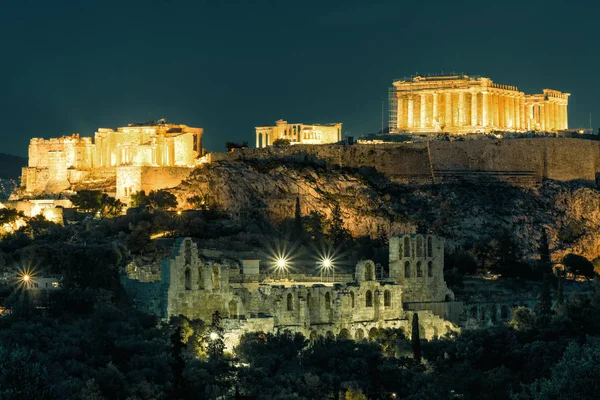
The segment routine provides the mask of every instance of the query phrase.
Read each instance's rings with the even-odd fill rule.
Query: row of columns
[[[567,106],[566,102],[560,102],[550,100],[546,101],[528,104],[528,112],[530,116],[530,121],[529,130],[535,130],[550,131],[560,129],[568,129],[568,121]]]
[[[444,130],[448,132],[465,130],[477,128],[491,128],[521,131],[537,129],[547,130],[567,128],[566,103],[560,103],[549,100],[544,101],[549,111],[540,118],[539,109],[535,117],[530,103],[526,108],[526,99],[522,93],[495,90],[485,91],[464,91],[448,91],[411,94],[398,98],[397,107],[397,129],[436,131]]]

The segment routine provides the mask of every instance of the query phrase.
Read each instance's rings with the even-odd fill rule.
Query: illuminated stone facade
[[[511,132],[540,131],[548,132],[568,129],[568,118],[567,111],[569,94],[545,88],[542,94],[527,95],[515,86],[502,85],[494,83],[489,78],[460,75],[447,75],[445,76],[417,76],[395,81],[390,91],[390,133],[413,132],[423,133],[440,132],[459,134],[496,131]]]
[[[341,335],[357,339],[367,338],[372,328],[399,328],[410,334],[413,314],[418,312],[423,337],[432,338],[458,329],[455,324],[462,312],[462,303],[454,301],[454,294],[447,287],[443,279],[443,239],[428,235],[407,235],[390,240],[390,262],[392,266],[399,261],[402,266],[409,258],[414,272],[407,278],[404,274],[396,271],[387,278],[377,277],[375,264],[371,261],[361,261],[356,265],[354,280],[335,284],[307,282],[276,283],[246,282],[238,285],[229,279],[233,266],[208,261],[202,258],[196,244],[189,238],[177,239],[171,257],[153,265],[141,266],[130,265],[120,280],[133,302],[139,308],[165,319],[178,314],[209,321],[213,312],[218,310],[224,318],[228,348],[236,344],[242,333],[249,331],[279,332],[286,330],[302,333],[308,337]],[[409,255],[398,258],[398,254],[404,254],[408,242]],[[419,265],[424,267],[420,274]]]
[[[289,140],[291,144],[321,144],[336,143],[342,140],[342,123],[335,123],[323,125],[307,125],[300,123],[289,123],[283,120],[277,120],[275,126],[266,126],[256,127],[256,148],[271,146],[276,139],[285,139]]]
[[[132,193],[142,190],[150,190],[171,187],[180,183],[197,163],[202,153],[201,144],[203,129],[177,124],[168,124],[162,120],[143,124],[131,124],[116,130],[101,128],[97,131],[93,143],[91,138],[75,135],[49,139],[32,138],[30,142],[28,166],[22,170],[20,197],[27,197],[43,194],[58,194],[66,190],[72,190],[89,182],[105,183],[112,182],[112,190],[106,190],[126,202]]]

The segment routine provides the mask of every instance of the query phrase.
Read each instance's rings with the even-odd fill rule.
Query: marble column
[[[522,97],[519,98],[520,108],[520,128],[521,130],[525,130],[526,128],[526,116],[525,103],[525,99]]]
[[[500,129],[504,128],[505,111],[505,102],[504,95],[500,93],[499,95],[498,93],[498,118],[497,125]]]
[[[564,104],[562,108],[563,112],[563,129],[568,129],[568,105],[566,104]]]
[[[432,125],[435,127],[439,122],[439,96],[437,92],[435,92],[434,94],[433,92],[432,107],[433,107],[432,112]]]
[[[511,111],[511,100],[512,100],[510,96],[506,94],[505,96],[504,94],[504,128],[508,129],[512,126]]]
[[[405,127],[404,117],[404,99],[403,97],[399,97],[397,101],[397,128],[400,129]]]
[[[478,124],[478,96],[477,92],[472,92],[471,95],[471,126],[477,126]]]
[[[458,103],[458,114],[459,116],[458,125],[462,127],[466,125],[466,117],[465,96],[465,92],[460,90],[459,94]]]
[[[499,96],[497,92],[492,95],[493,97],[492,111],[493,115],[493,124],[494,128],[498,128],[499,126],[499,117],[500,113],[499,106],[500,108]]]
[[[424,129],[427,125],[427,105],[426,94],[421,94],[420,97],[420,128]]]
[[[445,95],[445,126],[447,127],[451,127],[453,126],[452,119],[453,115],[452,110],[452,93],[450,92],[446,92]]]
[[[514,128],[519,131],[521,130],[521,102],[519,98],[517,97],[513,97],[515,113],[513,128]]]
[[[488,127],[488,125],[491,125],[489,119],[489,97],[488,92],[482,92],[482,124],[484,128]]]
[[[542,132],[546,130],[546,114],[545,105],[542,103],[540,103],[539,106],[539,118]]]
[[[408,99],[407,120],[407,128],[410,129],[414,128],[414,100],[412,96],[411,95]]]

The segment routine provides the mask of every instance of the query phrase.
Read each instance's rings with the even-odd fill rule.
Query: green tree
[[[102,192],[98,190],[81,190],[71,197],[70,199],[74,206],[81,211],[86,212],[92,212],[94,213],[99,210],[101,202],[101,198]]]
[[[271,144],[275,147],[287,147],[291,145],[291,143],[289,139],[282,138],[278,138]]]
[[[210,208],[209,203],[210,199],[208,195],[208,194],[203,193],[201,192],[200,194],[192,196],[187,199],[188,202],[194,209],[199,210],[205,210],[209,208]]]
[[[546,229],[542,229],[542,233],[540,241],[539,249],[540,259],[540,264],[539,264],[541,275],[553,272],[552,271],[552,266],[550,254],[549,243],[547,235]]]
[[[31,352],[21,347],[14,347],[10,349],[0,346],[0,398],[4,400],[33,400],[54,398],[49,391],[48,373],[45,367],[41,364],[35,361]]]
[[[147,206],[148,202],[147,196],[144,190],[140,191],[132,194],[130,198],[130,203],[132,207],[137,208],[143,208]]]
[[[221,327],[222,318],[218,310],[212,314],[212,321],[210,325],[207,330],[207,348],[209,356],[212,361],[217,361],[222,357],[225,345],[224,344],[224,330],[222,326]]]
[[[345,246],[352,238],[349,232],[345,227],[343,221],[340,207],[338,203],[335,203],[332,212],[329,224],[328,238],[334,246]]]
[[[570,343],[559,362],[552,369],[551,377],[542,379],[523,387],[522,393],[512,394],[511,399],[516,400],[574,399],[597,399],[600,392],[600,370],[598,366],[600,362],[600,338],[588,336],[587,343],[580,346],[575,342]]]
[[[414,312],[412,320],[411,341],[413,354],[413,358],[418,361],[422,360],[421,359],[421,348],[420,337],[419,324],[418,313]]]
[[[562,279],[562,274],[559,270],[557,280],[557,292],[556,303],[557,309],[561,309],[563,307],[564,303],[564,297]]]
[[[592,263],[583,256],[577,255],[571,253],[566,255],[563,259],[563,263],[567,271],[571,272],[576,275],[582,275],[588,278],[592,278],[594,275],[594,267]]]
[[[545,326],[549,323],[552,312],[552,300],[550,292],[550,274],[546,273],[543,278],[540,297],[538,302],[537,307],[538,322],[543,326]]]
[[[121,201],[114,198],[105,193],[97,190],[81,190],[71,197],[71,201],[75,207],[84,212],[88,212],[93,213],[102,219],[108,217],[115,217],[121,215],[124,205]]]
[[[178,204],[176,197],[171,193],[165,190],[158,190],[156,191],[151,191],[148,195],[148,203],[150,207],[155,210],[161,210],[163,211],[177,208]]]
[[[536,319],[535,314],[527,307],[516,307],[513,312],[513,317],[509,324],[511,326],[516,330],[521,331],[528,331],[533,329],[535,325]]]
[[[183,372],[186,364],[183,356],[183,352],[186,346],[185,346],[183,334],[183,326],[176,326],[170,337],[171,349],[171,367],[174,379],[174,382],[172,392],[172,398],[179,399],[183,397]]]
[[[301,214],[300,199],[298,195],[296,198],[295,210],[294,223],[294,235],[297,239],[298,238],[302,237],[303,233],[302,217]]]
[[[309,215],[303,218],[303,225],[305,230],[308,234],[309,238],[314,242],[320,242],[324,241],[325,237],[324,228],[325,215],[318,211],[312,210]]]

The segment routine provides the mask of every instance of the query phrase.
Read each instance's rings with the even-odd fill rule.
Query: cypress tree
[[[562,307],[564,303],[564,298],[562,282],[562,275],[559,271],[557,283],[557,296],[556,303],[557,307]]]
[[[541,273],[544,274],[552,272],[552,267],[550,255],[549,243],[547,235],[546,229],[542,229],[542,234],[539,247]]]
[[[412,322],[411,341],[414,359],[420,362],[421,358],[420,335],[419,330],[419,326],[418,313],[414,313],[413,316]]]
[[[300,199],[298,195],[296,198],[295,210],[294,229],[294,234],[297,238],[301,237],[303,232],[302,219],[300,205]]]

